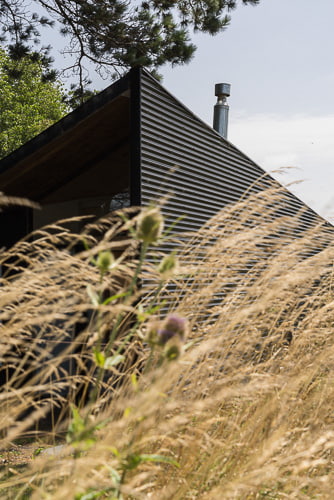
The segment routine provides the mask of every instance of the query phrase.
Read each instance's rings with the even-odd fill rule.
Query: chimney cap
[[[230,95],[230,93],[231,85],[227,83],[218,83],[216,84],[215,85],[215,96],[220,96],[229,97]]]

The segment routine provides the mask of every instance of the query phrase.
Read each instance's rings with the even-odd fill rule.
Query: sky
[[[194,36],[194,41],[198,48],[194,58],[189,64],[181,67],[166,67],[161,70],[164,86],[205,122],[212,124],[213,107],[215,103],[214,84],[220,82],[231,83],[229,134],[229,140],[266,170],[270,172],[285,184],[291,184],[290,189],[317,212],[334,222],[334,62],[333,54],[334,42],[334,0],[262,0],[257,7],[240,5],[232,14],[232,22],[225,32],[215,37],[203,34]],[[101,82],[91,74],[95,89],[107,86],[108,82]],[[285,173],[276,173],[283,169]]]
[[[217,37],[201,35],[194,38],[198,49],[193,61],[187,66],[163,69],[163,85],[205,122],[212,124],[213,106],[215,102],[214,84],[220,82],[231,83],[230,112],[228,139],[251,158],[268,171],[273,172],[283,168],[284,174],[273,173],[284,184],[291,184],[290,188],[300,198],[320,214],[333,221],[334,215],[334,62],[333,54],[334,42],[333,20],[334,16],[334,0],[262,0],[257,7],[240,5],[233,13],[231,25],[225,32]]]

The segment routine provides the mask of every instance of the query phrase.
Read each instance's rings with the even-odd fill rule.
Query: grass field
[[[283,194],[272,190],[225,209],[198,232],[167,241],[177,251],[166,260],[156,244],[164,238],[159,210],[151,209],[138,216],[113,217],[86,227],[84,234],[71,234],[64,221],[42,231],[1,255],[4,273],[0,290],[1,357],[0,454],[0,498],[9,499],[229,499],[333,499],[334,422],[333,247],[330,228],[319,225],[296,235],[299,217],[273,218],[274,207]],[[46,453],[42,449],[61,444],[60,452]],[[28,447],[21,464],[22,446]]]

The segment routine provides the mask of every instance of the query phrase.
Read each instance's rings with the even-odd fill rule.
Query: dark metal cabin
[[[42,211],[20,208],[9,209],[0,215],[0,247],[7,247],[34,229],[61,218],[89,214],[102,215],[118,204],[145,205],[169,192],[172,196],[164,208],[167,224],[182,215],[186,216],[178,225],[177,230],[195,230],[202,226],[208,219],[229,203],[238,201],[247,190],[253,191],[261,188],[255,183],[262,177],[262,186],[269,185],[273,180],[257,165],[230,143],[198,118],[167,91],[143,69],[136,68],[83,105],[5,158],[0,163],[0,190],[6,194],[28,198],[41,204]],[[295,214],[304,208],[302,226],[311,224],[318,216],[293,195],[289,193],[289,202],[282,204],[278,214]]]
[[[102,216],[115,208],[130,205],[147,205],[167,194],[171,195],[163,209],[167,226],[181,216],[185,216],[175,227],[175,231],[196,231],[225,206],[238,200],[247,192],[257,192],[275,182],[262,169],[210,127],[199,119],[144,70],[136,68],[64,118],[0,161],[0,191],[9,196],[23,197],[39,203],[43,207],[41,211],[21,207],[7,208],[0,214],[0,248],[9,247],[33,230],[60,219],[84,215]],[[292,194],[288,192],[276,210],[276,216],[302,214],[299,227],[294,225],[293,232],[301,232],[320,218]],[[57,356],[75,336],[76,332],[66,332],[67,338],[60,341],[51,330],[44,342],[50,342],[49,355]],[[78,369],[66,360],[61,368],[72,374]],[[223,290],[212,299],[220,301],[224,295]],[[5,364],[6,382],[8,377]]]

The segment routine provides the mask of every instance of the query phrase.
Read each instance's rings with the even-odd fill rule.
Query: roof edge
[[[131,83],[130,83],[137,68],[131,70],[118,80],[110,85],[105,89],[100,92],[89,99],[77,108],[52,125],[8,155],[0,160],[0,174],[4,172],[28,156],[34,153],[41,147],[59,137],[67,131],[77,125],[89,116],[126,91],[130,89]]]

